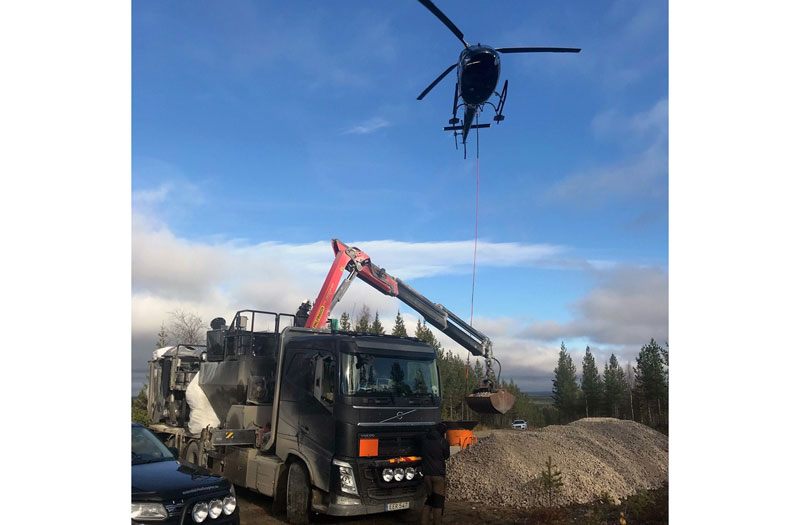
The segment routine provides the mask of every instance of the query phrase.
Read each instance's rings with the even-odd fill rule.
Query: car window
[[[157,437],[144,427],[132,426],[132,437],[131,441],[132,453],[132,464],[138,464],[169,460],[175,459],[171,451],[159,441]]]

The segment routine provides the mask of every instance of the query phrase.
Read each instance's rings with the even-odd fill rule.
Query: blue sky
[[[391,273],[462,316],[469,318],[475,221],[476,133],[470,135],[466,160],[442,127],[449,120],[455,74],[451,74],[420,102],[415,97],[456,58],[462,45],[430,12],[411,0],[404,2],[133,2],[132,7],[132,204],[133,210],[132,389],[139,390],[159,326],[176,308],[196,312],[206,321],[217,315],[230,318],[237,308],[293,310],[301,299],[315,297],[332,256],[328,242],[333,236],[360,247]],[[666,2],[504,2],[501,10],[480,2],[438,0],[437,5],[461,28],[467,41],[500,46],[559,46],[583,48],[578,55],[503,55],[501,80],[510,79],[505,122],[480,133],[480,194],[478,267],[475,294],[475,324],[491,336],[505,372],[527,390],[546,390],[562,339],[578,363],[587,343],[601,363],[614,351],[625,364],[650,337],[667,341],[668,182],[667,171],[668,56]],[[356,283],[334,313],[359,308],[363,301],[379,311],[387,326],[399,308],[411,323],[416,316],[401,304]]]

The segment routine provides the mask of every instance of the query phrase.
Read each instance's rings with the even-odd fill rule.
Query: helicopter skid
[[[485,123],[483,124],[474,124],[470,126],[470,129],[485,128],[491,127],[491,123]],[[445,131],[456,131],[463,130],[463,126],[457,126],[451,126],[443,127],[444,132]]]

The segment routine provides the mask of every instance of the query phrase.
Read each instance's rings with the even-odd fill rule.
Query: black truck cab
[[[441,420],[441,393],[435,351],[428,345],[413,339],[335,332],[328,334],[292,334],[285,346],[278,409],[278,423],[275,436],[275,454],[285,460],[293,456],[304,462],[318,498],[312,499],[312,507],[331,515],[363,514],[397,509],[421,507],[423,497],[419,438],[433,425]]]

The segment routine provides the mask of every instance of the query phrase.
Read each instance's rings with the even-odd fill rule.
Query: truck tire
[[[187,461],[196,465],[201,466],[199,462],[200,460],[200,449],[197,441],[192,440],[186,447],[183,452],[183,458]]]
[[[309,518],[310,500],[311,493],[309,477],[305,468],[301,462],[297,461],[291,464],[289,468],[288,474],[286,496],[286,509],[288,522],[292,524],[309,524]]]

